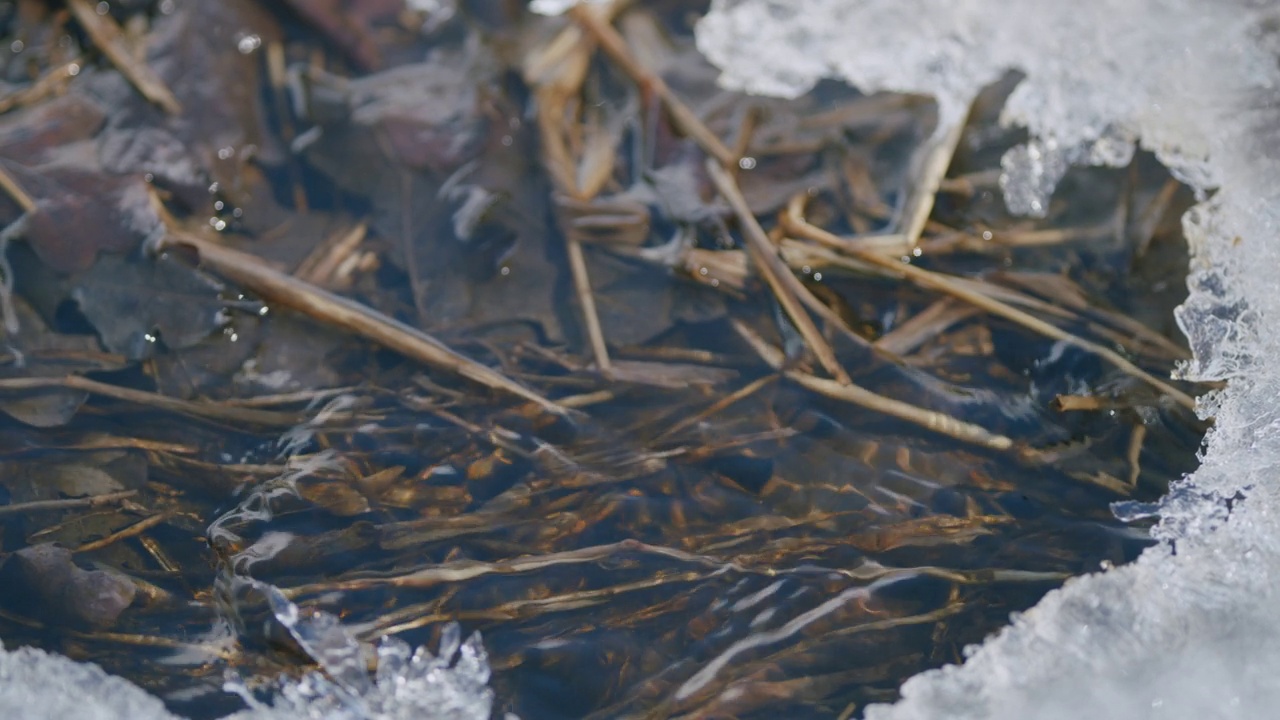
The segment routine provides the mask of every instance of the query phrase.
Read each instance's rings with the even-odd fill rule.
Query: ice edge
[[[1277,12],[1260,2],[1197,3],[1193,0],[1083,0],[1078,3],[896,0],[714,0],[712,12],[698,28],[700,49],[723,70],[725,86],[787,96],[799,94],[822,77],[841,77],[864,89],[928,92],[939,98],[943,117],[956,121],[975,90],[1012,68],[1028,75],[1006,107],[1006,120],[1028,126],[1038,147],[1079,162],[1123,164],[1134,141],[1153,151],[1182,179],[1210,198],[1188,212],[1183,221],[1193,254],[1189,298],[1177,315],[1196,355],[1183,374],[1201,380],[1230,379],[1228,389],[1202,400],[1203,413],[1217,417],[1199,470],[1170,491],[1157,534],[1165,541],[1127,567],[1070,581],[970,654],[965,664],[919,674],[904,684],[901,702],[867,708],[869,720],[932,718],[1224,718],[1269,716],[1280,697],[1280,611],[1273,588],[1280,562],[1275,514],[1280,496],[1271,478],[1280,453],[1280,336],[1264,332],[1278,317],[1280,138],[1265,134],[1277,124]],[[1025,184],[1010,189],[1036,196]]]

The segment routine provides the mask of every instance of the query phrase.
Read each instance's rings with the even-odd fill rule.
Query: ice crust
[[[32,720],[60,720],[64,718],[76,718],[80,720],[179,720],[167,711],[161,701],[123,679],[110,675],[95,665],[75,662],[64,657],[27,647],[9,651],[0,646],[0,718]]]
[[[1275,588],[1280,572],[1280,488],[1275,479],[1280,447],[1280,333],[1266,332],[1280,320],[1280,153],[1277,53],[1280,14],[1274,4],[1236,0],[1208,3],[1191,0],[1022,0],[1012,4],[995,0],[717,0],[698,29],[700,49],[723,69],[726,87],[794,97],[824,77],[842,78],[867,91],[887,90],[930,93],[938,97],[943,124],[957,122],[975,91],[1012,69],[1027,75],[1006,105],[1004,120],[1029,127],[1033,140],[1004,158],[1006,200],[1014,210],[1034,214],[1068,163],[1124,164],[1137,141],[1208,199],[1188,212],[1183,222],[1194,255],[1188,284],[1193,293],[1177,314],[1196,356],[1182,371],[1187,378],[1230,381],[1225,390],[1201,400],[1201,414],[1216,416],[1199,470],[1162,501],[1157,534],[1163,541],[1130,566],[1070,581],[985,644],[971,650],[966,663],[919,675],[904,684],[901,702],[868,708],[868,720],[1063,718],[1273,718],[1280,703],[1280,601]]]

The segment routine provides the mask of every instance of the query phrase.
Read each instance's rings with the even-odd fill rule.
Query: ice
[[[29,648],[20,648],[9,652],[0,645],[0,717],[28,720],[62,720],[66,718],[81,720],[178,720],[166,711],[161,701],[128,682],[105,672],[96,665],[74,662],[64,657]]]
[[[1273,4],[1244,0],[1205,3],[1194,0],[1023,0],[1015,4],[988,0],[718,0],[699,28],[699,47],[724,70],[723,83],[730,87],[785,96],[799,95],[823,77],[845,78],[866,91],[888,90],[931,93],[939,99],[942,131],[959,120],[975,91],[1012,70],[1026,75],[1006,106],[1004,121],[1028,127],[1032,140],[1003,158],[1005,199],[1015,211],[1036,214],[1069,163],[1125,164],[1136,143],[1151,150],[1203,199],[1183,220],[1194,256],[1188,283],[1192,293],[1177,315],[1196,357],[1179,372],[1190,379],[1231,380],[1226,389],[1201,399],[1201,414],[1216,417],[1200,468],[1155,508],[1120,507],[1125,515],[1159,513],[1158,544],[1129,566],[1071,581],[971,653],[964,664],[922,674],[905,683],[900,703],[867,708],[869,720],[944,718],[1253,718],[1274,716],[1280,693],[1280,609],[1275,582],[1280,578],[1280,488],[1275,479],[1280,447],[1280,334],[1266,331],[1280,322],[1280,141],[1276,134],[1280,12]]]
[[[436,653],[422,647],[414,650],[397,638],[384,638],[376,648],[376,671],[370,677],[363,648],[332,613],[303,611],[271,585],[255,582],[279,623],[324,670],[310,672],[298,679],[281,678],[264,701],[233,676],[226,689],[243,696],[250,708],[230,716],[226,720],[490,720],[494,696],[487,684],[491,673],[480,636],[474,633],[465,640],[458,624],[444,626]],[[181,720],[167,711],[161,701],[138,687],[95,666],[30,648],[7,651],[0,645],[0,718],[31,720]]]
[[[486,686],[490,676],[487,655],[477,633],[463,641],[461,628],[454,622],[443,628],[438,649],[434,654],[424,647],[414,650],[397,638],[384,638],[376,649],[376,671],[371,678],[366,668],[368,660],[360,644],[334,615],[322,611],[304,612],[272,585],[254,581],[254,585],[266,598],[274,616],[305,652],[325,670],[309,673],[298,680],[282,679],[270,702],[262,702],[236,678],[228,682],[228,689],[241,694],[251,708],[227,720],[490,720],[494,693]]]

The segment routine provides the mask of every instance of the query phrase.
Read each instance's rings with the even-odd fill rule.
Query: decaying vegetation
[[[237,707],[219,688],[226,667],[262,681],[310,662],[277,628],[251,579],[271,583],[296,603],[335,612],[366,641],[394,633],[421,644],[452,619],[485,634],[501,706],[525,717],[849,717],[917,671],[948,661],[1070,575],[1131,558],[1147,540],[1111,517],[1109,502],[1155,497],[1191,466],[1203,429],[1193,415],[1195,389],[1166,378],[1186,353],[1171,324],[1186,264],[1177,220],[1188,193],[1147,156],[1124,171],[1074,171],[1041,221],[1008,216],[998,196],[998,157],[1020,137],[994,121],[1015,77],[974,99],[966,127],[939,137],[929,99],[823,86],[796,102],[722,92],[689,37],[697,2],[616,3],[548,20],[504,2],[20,0],[0,4],[10,49],[0,94],[2,357],[0,639],[40,644],[126,674],[191,715],[214,716]]]

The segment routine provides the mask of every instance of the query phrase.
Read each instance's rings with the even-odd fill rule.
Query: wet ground
[[[918,205],[935,112],[927,98],[863,95],[833,84],[786,103],[723,93],[691,44],[698,3],[649,2],[608,22],[531,17],[515,2],[401,4],[398,0],[63,3],[0,2],[7,53],[0,102],[5,339],[0,391],[0,638],[93,661],[146,687],[191,718],[219,717],[243,706],[220,688],[229,668],[258,685],[314,666],[273,618],[258,583],[270,583],[302,607],[331,611],[363,641],[389,634],[434,646],[449,620],[484,635],[499,709],[529,719],[599,717],[853,717],[869,702],[892,700],[904,678],[951,661],[1070,576],[1130,560],[1149,544],[1144,528],[1117,521],[1112,502],[1153,499],[1192,467],[1204,429],[1187,407],[1197,388],[1162,381],[1186,354],[1170,311],[1185,295],[1186,252],[1178,221],[1190,194],[1145,154],[1123,170],[1071,171],[1041,220],[1009,217],[997,187],[1000,156],[1023,137],[996,122],[1013,77],[977,99],[929,207]],[[899,234],[924,207],[918,238]]]

